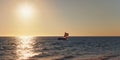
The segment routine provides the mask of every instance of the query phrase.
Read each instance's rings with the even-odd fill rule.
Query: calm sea
[[[26,37],[25,36],[21,37],[0,37],[0,60],[82,60],[87,59],[89,60],[90,58],[101,57],[99,56],[110,57],[108,58],[104,58],[107,60],[112,57],[115,57],[120,55],[120,37],[71,37],[67,40],[63,41],[65,40],[57,40],[58,37],[28,37],[30,36]]]

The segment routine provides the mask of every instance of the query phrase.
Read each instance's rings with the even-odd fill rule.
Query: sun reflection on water
[[[29,59],[29,57],[31,57],[35,55],[38,55],[38,53],[35,53],[34,50],[33,46],[35,42],[34,38],[30,36],[21,36],[23,37],[18,37],[17,39],[18,43],[16,52],[18,57],[18,60]]]

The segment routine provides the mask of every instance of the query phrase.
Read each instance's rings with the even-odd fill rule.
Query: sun
[[[20,18],[28,19],[29,18],[33,17],[34,13],[34,9],[32,5],[28,4],[21,4],[20,6],[19,4],[17,11]]]
[[[32,14],[32,8],[29,6],[22,6],[20,9],[20,14],[25,17],[30,17]]]

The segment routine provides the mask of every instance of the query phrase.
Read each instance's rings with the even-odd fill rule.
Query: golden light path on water
[[[29,59],[31,57],[35,55],[38,55],[38,53],[35,53],[34,50],[33,46],[35,43],[35,41],[33,37],[29,36],[22,36],[17,38],[17,43],[18,43],[16,52],[18,57],[18,59],[17,60]]]

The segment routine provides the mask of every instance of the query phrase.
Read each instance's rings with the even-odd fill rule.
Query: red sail
[[[70,34],[65,32],[64,37],[68,37],[69,35]]]

